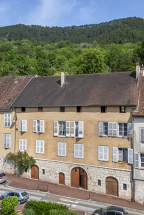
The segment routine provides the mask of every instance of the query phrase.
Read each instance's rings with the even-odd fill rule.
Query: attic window
[[[107,111],[107,106],[101,106],[101,113],[106,113]]]
[[[10,101],[10,99],[5,102],[7,103],[11,102]]]
[[[60,107],[60,112],[65,112],[65,107]]]
[[[43,107],[38,107],[38,112],[43,112]]]
[[[120,113],[126,113],[126,107],[124,106],[120,106]]]
[[[25,107],[22,107],[21,110],[23,112],[25,112]]]

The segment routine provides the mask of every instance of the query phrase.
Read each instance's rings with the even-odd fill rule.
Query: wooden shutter
[[[98,136],[103,136],[103,122],[98,122]]]
[[[8,147],[6,145],[6,134],[4,134],[4,148]]]
[[[98,146],[98,160],[103,160],[103,146]]]
[[[40,153],[43,154],[44,154],[44,141],[43,140],[39,141],[40,143]]]
[[[140,142],[143,143],[144,143],[144,128],[140,128]]]
[[[66,143],[64,141],[62,144],[62,156],[66,156]]]
[[[19,131],[22,132],[22,119],[20,119],[19,122]]]
[[[5,134],[6,148],[10,148],[11,142],[11,134]]]
[[[72,121],[71,124],[71,137],[75,137],[75,121]]]
[[[70,137],[70,122],[68,121],[66,121],[66,137]]]
[[[58,121],[54,121],[54,136],[58,136]]]
[[[134,167],[139,169],[140,167],[140,153],[134,153]]]
[[[4,126],[7,127],[7,113],[4,113]]]
[[[44,120],[39,120],[39,130],[40,128],[39,132],[41,133],[44,133]]]
[[[109,122],[108,125],[108,135],[111,136],[117,136],[117,123]]]
[[[22,132],[27,132],[27,121],[28,120],[24,119],[22,121]]]
[[[129,164],[133,164],[133,149],[129,149],[128,147],[128,162]]]
[[[132,138],[132,123],[128,123],[127,125],[128,135],[126,136],[130,136],[128,137]]]
[[[33,132],[37,132],[37,120],[33,120]]]
[[[79,129],[78,134],[79,138],[84,138],[84,122],[82,121],[77,122],[79,123]]]
[[[23,141],[23,151],[26,151],[27,141],[25,138]]]
[[[79,153],[79,149],[78,144],[74,144],[74,158],[78,158]]]
[[[103,152],[104,154],[103,153],[104,161],[109,161],[109,147],[108,146],[104,146],[103,150],[104,150]]]
[[[36,140],[36,153],[40,153],[39,147],[40,148],[39,140]]]
[[[112,136],[117,136],[117,123],[112,123],[113,128],[113,132]]]
[[[19,149],[22,153],[23,148],[22,145],[22,139],[19,139]]]
[[[111,122],[108,122],[108,135],[111,136],[112,136],[113,133],[112,130],[113,127]]]
[[[118,151],[117,147],[113,147],[113,155],[112,153],[113,162],[117,162],[118,160],[117,155],[118,157],[117,153],[118,155]]]

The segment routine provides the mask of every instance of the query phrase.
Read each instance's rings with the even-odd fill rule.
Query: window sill
[[[120,161],[119,161],[116,163],[128,164],[128,162]]]
[[[36,152],[36,154],[43,154],[45,153]]]

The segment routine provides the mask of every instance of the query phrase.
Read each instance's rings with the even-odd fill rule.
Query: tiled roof
[[[136,109],[136,110],[133,111],[133,115],[138,116],[144,116],[144,76],[139,76],[139,82],[138,86],[139,90],[139,93],[138,98],[139,96],[138,101],[138,105]]]
[[[13,106],[16,107],[37,107],[60,106],[93,106],[91,105],[109,106],[113,105],[120,106],[120,105],[129,106],[137,105],[137,89],[136,85],[135,72],[122,72],[118,73],[104,73],[85,75],[78,75],[66,76],[65,84],[61,88],[60,83],[60,76],[42,77],[38,77],[32,80],[23,91],[14,103]]]
[[[0,77],[0,110],[8,110],[10,109],[12,104],[17,97],[24,88],[29,82],[33,76],[7,76],[3,77]]]

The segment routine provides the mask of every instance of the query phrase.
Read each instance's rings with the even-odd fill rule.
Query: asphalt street
[[[26,190],[29,195],[29,199],[32,200],[50,202],[48,201],[53,202],[65,205],[69,208],[76,210],[81,210],[87,212],[85,213],[91,215],[93,211],[99,208],[104,207],[110,206],[111,205],[99,202],[88,200],[82,200],[69,197],[66,197],[49,193],[48,192],[34,191]],[[127,211],[128,211],[129,215],[144,215],[144,212],[138,210],[127,208],[124,209]],[[17,188],[8,187],[3,184],[4,185],[0,185],[0,195],[5,192],[11,191]]]

